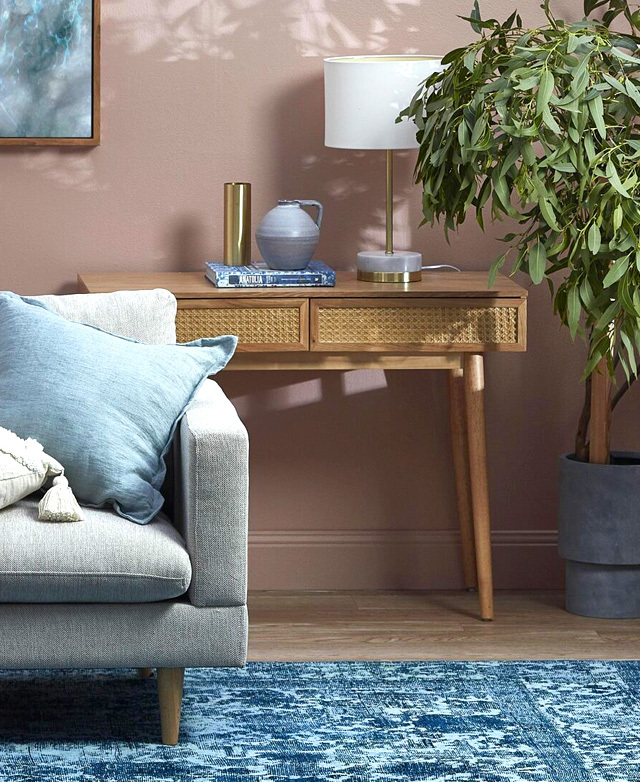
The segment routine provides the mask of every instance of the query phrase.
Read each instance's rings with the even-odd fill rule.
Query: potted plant
[[[482,18],[477,0],[468,20],[480,38],[446,54],[443,71],[427,79],[400,118],[409,117],[417,123],[419,147],[415,176],[423,191],[423,223],[442,221],[447,234],[464,222],[470,209],[483,229],[485,204],[494,220],[510,218],[518,228],[504,237],[508,249],[492,263],[489,285],[504,265],[528,274],[533,284],[548,282],[555,312],[572,335],[584,338],[588,351],[583,377],[586,401],[577,428],[574,453],[560,459],[560,553],[567,561],[567,609],[578,614],[615,617],[640,616],[640,454],[609,454],[610,414],[637,377],[640,331],[640,12],[629,7],[628,0],[584,0],[584,20],[572,24],[555,17],[548,0],[543,3],[546,25],[526,30],[516,11],[504,22]]]

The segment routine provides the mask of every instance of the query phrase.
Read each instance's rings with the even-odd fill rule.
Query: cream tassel
[[[71,522],[85,520],[81,509],[73,493],[65,476],[59,475],[53,479],[53,485],[46,493],[39,504],[39,519],[44,521],[59,522]]]

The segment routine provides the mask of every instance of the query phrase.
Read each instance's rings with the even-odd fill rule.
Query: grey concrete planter
[[[559,553],[566,561],[566,607],[569,612],[585,616],[607,618],[640,618],[640,453],[614,453],[610,465],[599,465],[579,462],[567,455],[560,458],[559,479]]]

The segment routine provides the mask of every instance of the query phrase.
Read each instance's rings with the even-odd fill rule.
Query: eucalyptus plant
[[[605,370],[614,378],[618,364],[626,375],[612,399],[612,410],[637,376],[640,347],[640,57],[640,11],[631,9],[627,0],[584,0],[584,20],[572,24],[555,17],[548,0],[542,3],[547,23],[535,29],[525,29],[516,11],[503,24],[494,19],[482,19],[477,0],[468,20],[480,39],[447,53],[442,62],[447,68],[427,79],[401,117],[412,117],[417,124],[419,148],[414,178],[423,187],[423,223],[443,222],[446,235],[464,222],[470,209],[483,229],[485,205],[494,221],[510,218],[518,227],[502,238],[508,248],[491,265],[490,284],[504,264],[528,274],[534,285],[546,280],[552,292],[554,310],[574,338],[578,335],[587,340],[588,354],[583,376],[586,383],[586,400],[576,439],[576,454],[586,460],[591,373]],[[627,33],[612,29],[613,21],[629,27]]]

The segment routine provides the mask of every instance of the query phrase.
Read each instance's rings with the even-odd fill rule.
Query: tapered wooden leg
[[[490,519],[487,466],[484,397],[484,373],[483,356],[479,354],[464,354],[464,379],[471,492],[478,585],[481,619],[490,620],[494,617]]]
[[[157,668],[157,679],[162,738],[163,743],[167,745],[177,745],[179,736],[181,704],[183,689],[184,668]]]
[[[459,368],[448,372],[450,419],[455,484],[456,488],[458,515],[461,537],[461,553],[465,588],[470,589],[477,588],[476,560],[472,512],[469,467],[469,456],[467,435],[463,370]]]
[[[137,670],[137,674],[139,678],[147,678],[151,676],[152,674],[152,668],[138,668]]]

